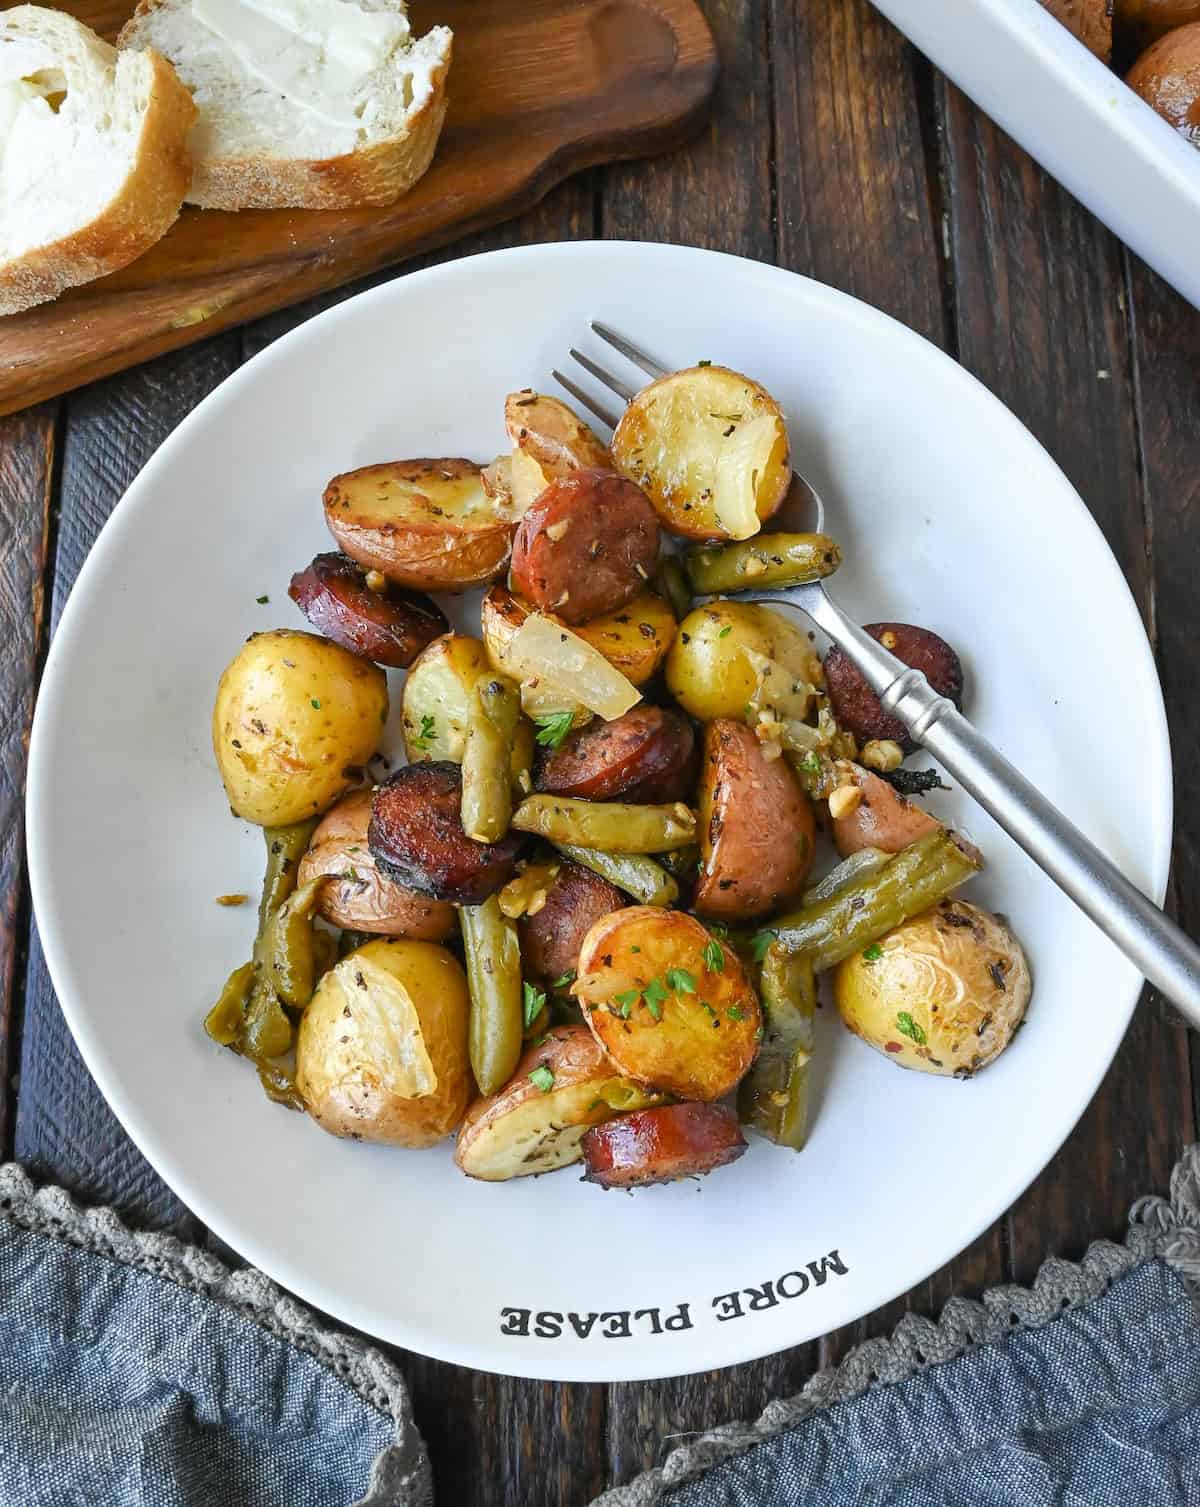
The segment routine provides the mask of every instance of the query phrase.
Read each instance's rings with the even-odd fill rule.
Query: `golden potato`
[[[735,953],[692,916],[647,905],[618,910],[594,924],[579,951],[578,976],[571,990],[583,1008],[588,1027],[622,1074],[684,1100],[717,1100],[734,1088],[753,1063],[761,1036],[762,1017],[759,1002]]]
[[[325,920],[344,929],[438,942],[452,936],[457,928],[453,906],[399,885],[379,872],[368,847],[367,836],[373,792],[365,789],[352,792],[337,803],[319,824],[299,865],[296,885],[301,890],[313,880],[325,877],[317,895],[316,910]]]
[[[664,661],[675,639],[677,628],[676,619],[667,602],[655,592],[646,590],[617,611],[604,614],[574,628],[577,635],[596,649],[634,685],[640,687],[651,679]]]
[[[427,942],[380,939],[357,949],[324,975],[301,1020],[296,1051],[296,1085],[315,1121],[331,1134],[413,1148],[432,1146],[449,1134],[462,1119],[473,1089],[467,1051],[469,999],[466,977],[460,964],[446,949]]]
[[[401,703],[402,731],[408,760],[412,763],[448,760],[461,765],[465,749],[468,708],[476,682],[494,669],[482,641],[463,634],[449,633],[433,641],[412,664],[405,681]],[[534,729],[522,720],[516,731],[512,764],[514,780],[532,767],[534,748]]]
[[[461,458],[406,460],[368,466],[334,477],[325,489],[324,502],[327,526],[341,549],[365,568],[376,570],[399,585],[420,590],[457,592],[487,583],[502,573],[508,561],[514,527],[506,508],[488,492],[480,466]]]
[[[785,700],[793,685],[820,684],[821,668],[812,643],[804,632],[772,609],[756,604],[719,600],[691,611],[680,625],[666,662],[666,683],[672,695],[687,712],[701,722],[723,717],[745,721],[748,705],[774,701],[765,670],[780,679],[778,700]],[[796,709],[788,707],[788,715],[797,715]]]
[[[482,1180],[499,1181],[551,1171],[581,1160],[581,1140],[588,1129],[620,1113],[661,1102],[661,1098],[620,1076],[590,1033],[580,1024],[553,1028],[523,1054],[509,1083],[497,1093],[473,1103],[458,1133],[454,1160],[467,1175]]]
[[[834,997],[847,1027],[899,1065],[941,1075],[969,1076],[995,1059],[1005,1049],[1024,1016],[1032,990],[1030,970],[1019,941],[1003,921],[978,907],[956,899],[950,899],[900,925],[879,942],[840,962],[834,973]]]
[[[252,635],[223,672],[218,686],[212,724],[214,754],[229,801],[237,817],[265,826],[287,825],[324,812],[349,785],[356,767],[364,766],[379,747],[388,708],[387,679],[382,669],[315,634],[283,629]]]
[[[613,460],[619,472],[643,487],[665,527],[677,534],[700,540],[744,539],[753,536],[782,503],[791,484],[789,442],[781,410],[769,393],[756,382],[726,367],[710,365],[671,373],[650,384],[635,396],[622,416],[612,441]]]
[[[612,470],[612,459],[608,450],[591,430],[567,405],[556,398],[529,389],[507,395],[505,403],[505,423],[512,450],[509,484],[514,516],[520,517],[550,482],[580,469]]]

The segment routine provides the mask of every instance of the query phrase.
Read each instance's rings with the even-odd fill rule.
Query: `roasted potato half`
[[[443,941],[457,930],[453,907],[395,883],[379,872],[370,853],[367,836],[373,793],[365,788],[345,796],[320,822],[298,867],[297,886],[302,889],[314,879],[325,877],[317,896],[317,911],[324,919],[343,929],[430,941]]]
[[[791,483],[788,435],[779,405],[760,384],[723,366],[712,365],[677,371],[653,382],[636,395],[621,418],[612,441],[613,460],[619,472],[637,483],[647,493],[665,528],[698,541],[751,538],[782,503]]]
[[[323,976],[300,1022],[296,1053],[296,1084],[316,1123],[332,1134],[413,1148],[435,1145],[455,1128],[466,1110],[472,1086],[467,1050],[468,992],[464,970],[450,952],[429,942],[379,939],[355,950]]]
[[[387,678],[381,668],[316,634],[284,629],[252,635],[223,672],[217,690],[212,723],[214,754],[230,805],[239,818],[264,826],[285,826],[319,814],[331,806],[378,749],[388,710]]]
[[[565,404],[556,398],[529,389],[507,395],[505,403],[505,426],[512,448],[509,484],[514,515],[520,517],[549,483],[582,469],[612,470],[611,454],[588,426]]]
[[[575,635],[594,648],[635,686],[642,686],[652,678],[665,659],[675,639],[677,623],[666,600],[649,589],[615,612],[605,614],[570,629]],[[496,669],[503,668],[503,652],[532,608],[504,587],[494,586],[486,595],[481,606],[481,626],[490,661]]]
[[[401,701],[401,721],[407,759],[412,763],[448,760],[461,765],[464,753],[469,702],[476,682],[494,669],[482,641],[466,635],[451,633],[434,640],[413,663],[406,678]],[[534,751],[532,726],[523,722],[517,729],[513,760],[514,779],[531,767]]]
[[[623,1111],[646,1108],[662,1099],[622,1076],[584,1026],[555,1027],[524,1053],[510,1082],[496,1094],[473,1103],[456,1137],[455,1161],[466,1175],[486,1181],[500,1181],[552,1171],[581,1160],[581,1142],[588,1129]]]
[[[969,1076],[994,1060],[1009,1043],[1023,1018],[1032,992],[1030,969],[1019,941],[1002,919],[959,899],[946,899],[934,908],[908,920],[877,943],[839,963],[834,974],[834,997],[845,1024],[858,1036],[901,1066],[941,1075]]]
[[[802,630],[768,607],[747,603],[719,600],[691,611],[681,624],[666,662],[666,686],[685,711],[701,722],[724,717],[744,721],[749,703],[767,704],[777,681],[780,697],[789,697],[794,688],[821,684],[821,665],[810,640]]]
[[[716,1101],[734,1088],[752,1064],[758,1048],[762,1020],[759,1002],[735,953],[694,918],[681,912],[640,905],[617,911],[593,925],[579,952],[578,977],[571,991],[582,1006],[590,1030],[623,1074],[680,1099]]]
[[[488,493],[480,466],[461,458],[407,460],[367,466],[332,478],[323,495],[327,527],[345,554],[401,586],[420,590],[457,592],[488,583],[502,573],[508,561],[514,527],[505,509]]]
[[[842,815],[832,817],[832,833],[839,855],[846,857],[863,849],[873,849],[895,854],[944,824],[922,807],[900,795],[892,785],[878,775],[857,765],[850,765],[848,783],[860,793],[860,799]],[[840,800],[835,798],[833,809],[840,808]],[[839,774],[846,769],[846,764],[839,764]]]
[[[790,765],[782,758],[768,759],[752,730],[742,722],[719,718],[706,727],[701,769],[699,822],[702,865],[693,902],[698,913],[725,921],[744,921],[759,918],[798,896],[811,868],[815,851],[815,821],[811,805]]]

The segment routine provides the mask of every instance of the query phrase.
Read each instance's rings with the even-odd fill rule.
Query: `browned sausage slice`
[[[733,1110],[723,1104],[688,1102],[626,1114],[588,1130],[582,1141],[585,1166],[584,1180],[609,1188],[630,1188],[668,1182],[685,1177],[703,1175],[740,1157],[748,1148]]]
[[[629,903],[625,895],[609,882],[574,863],[565,860],[541,910],[522,918],[519,924],[521,954],[527,974],[543,982],[551,983],[576,971],[581,944],[594,923]]]
[[[536,607],[553,612],[567,624],[579,624],[624,605],[643,590],[658,558],[660,529],[652,505],[637,485],[612,473],[588,470],[551,482],[525,514],[514,536],[511,571],[514,589]]]
[[[381,591],[368,588],[365,572],[344,554],[330,552],[317,555],[306,569],[292,576],[288,594],[313,626],[324,636],[348,650],[386,666],[406,669],[425,646],[448,630],[448,619],[429,597],[385,582]]]
[[[748,920],[764,915],[799,892],[813,863],[815,824],[812,808],[792,769],[783,758],[768,760],[750,727],[729,719],[717,719],[706,726],[700,785],[701,872],[693,900],[697,913],[725,920]]]
[[[535,775],[536,788],[544,793],[596,800],[626,799],[644,803],[662,803],[685,798],[689,791],[695,741],[691,724],[678,712],[650,705],[640,705],[610,722],[594,722],[572,734],[556,751],[543,753]]]
[[[825,657],[824,669],[828,692],[835,716],[840,726],[862,739],[893,740],[910,752],[917,746],[898,719],[883,709],[877,696],[847,656],[835,646]],[[922,671],[934,688],[961,709],[963,686],[962,668],[957,652],[933,631],[909,624],[886,622],[865,625],[865,630],[904,663]]]
[[[403,766],[374,792],[368,835],[369,849],[379,869],[397,883],[437,899],[463,904],[480,904],[512,877],[524,838],[513,832],[496,844],[477,843],[464,834],[461,817],[461,769],[449,761]]]

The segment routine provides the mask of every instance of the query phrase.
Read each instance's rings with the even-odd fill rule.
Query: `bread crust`
[[[325,159],[264,158],[258,155],[197,159],[186,200],[203,208],[224,210],[285,208],[332,209],[390,205],[407,191],[425,174],[435,153],[447,110],[446,78],[452,58],[452,39],[442,60],[432,74],[430,97],[411,119],[405,136]],[[162,5],[165,0],[142,0],[117,38],[118,49],[137,45],[138,23]]]
[[[111,273],[131,263],[160,239],[178,217],[191,178],[193,162],[186,142],[197,112],[190,91],[182,84],[169,61],[149,48],[144,53],[152,68],[149,99],[134,161],[119,191],[93,220],[66,236],[0,264],[0,315],[15,313],[55,298],[65,290]]]

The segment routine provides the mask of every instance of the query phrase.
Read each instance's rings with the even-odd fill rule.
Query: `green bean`
[[[573,844],[555,843],[556,847],[568,858],[597,874],[644,905],[668,907],[678,898],[679,889],[675,880],[651,858],[639,855],[606,853]]]
[[[234,970],[229,976],[217,1000],[205,1018],[205,1029],[210,1038],[224,1046],[234,1046],[240,1038],[245,1025],[245,1016],[255,981],[256,971],[254,962],[247,962]]]
[[[670,874],[679,878],[693,877],[699,872],[700,850],[697,845],[691,844],[684,847],[660,854],[657,860]]]
[[[523,1037],[523,1001],[521,959],[516,922],[502,915],[496,895],[479,905],[458,907],[463,939],[470,997],[469,1032],[469,1057],[481,1094],[493,1094],[510,1079],[521,1053]]]
[[[294,1072],[292,1068],[273,1063],[260,1061],[255,1064],[257,1068],[260,1085],[269,1099],[290,1109],[302,1112],[306,1111],[307,1107],[295,1084]]]
[[[787,952],[807,952],[816,971],[827,969],[875,942],[909,918],[931,907],[979,870],[980,860],[957,843],[952,834],[942,828],[905,847],[874,873],[861,876],[829,898],[774,921],[769,932]]]
[[[311,819],[283,827],[263,829],[268,854],[267,869],[260,902],[258,935],[260,939],[270,915],[281,906],[295,888],[297,867],[307,848],[318,821]]]
[[[512,826],[518,830],[533,833],[557,844],[566,843],[610,853],[641,854],[671,851],[694,841],[696,833],[696,814],[680,802],[673,805],[641,805],[597,802],[547,795],[536,795],[524,800],[512,818]]]
[[[269,1059],[285,1055],[294,1045],[294,1026],[265,974],[265,969],[259,968],[246,1012],[244,1028],[234,1049],[261,1067],[262,1059]]]
[[[849,883],[877,872],[888,863],[890,855],[883,850],[872,847],[864,847],[847,857],[817,883],[804,891],[801,897],[801,906],[806,907],[813,906],[841,892]]]
[[[816,986],[811,960],[804,953],[788,953],[775,944],[765,954],[760,979],[760,996],[765,1016],[764,1039],[758,1056],[738,1091],[739,1118],[774,1143],[800,1151],[807,1137],[809,1072],[814,1045]]]
[[[677,620],[681,622],[691,609],[692,593],[684,569],[676,555],[665,554],[660,558],[652,583],[655,591],[666,600]]]
[[[468,697],[467,728],[462,767],[462,822],[465,833],[477,842],[496,842],[507,833],[512,813],[513,751],[520,710],[519,695],[515,684],[500,675],[485,675],[476,682]]]
[[[773,587],[811,582],[832,575],[841,563],[841,549],[830,536],[808,533],[759,534],[753,538],[718,547],[708,547],[689,553],[684,565],[692,588],[697,595],[710,595],[756,587]]]
[[[283,1004],[302,1009],[311,999],[317,974],[313,919],[318,892],[325,878],[321,876],[293,892],[268,921],[262,949],[267,981]]]

